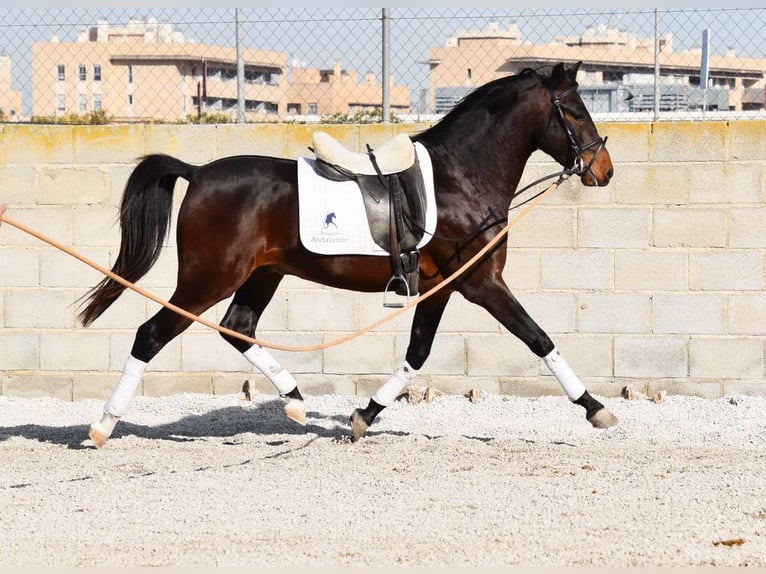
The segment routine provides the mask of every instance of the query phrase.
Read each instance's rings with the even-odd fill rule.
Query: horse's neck
[[[435,174],[440,171],[449,175],[456,185],[450,185],[448,190],[444,190],[444,201],[459,201],[467,205],[480,201],[483,205],[476,205],[477,209],[482,210],[487,206],[497,210],[507,210],[525,169],[528,160],[537,147],[532,133],[496,134],[459,133],[453,134],[445,132],[437,139],[424,138],[422,142],[432,156]],[[441,194],[438,185],[435,194]]]

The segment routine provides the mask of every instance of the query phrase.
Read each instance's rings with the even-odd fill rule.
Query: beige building
[[[151,121],[184,121],[202,114],[223,114],[235,120],[238,111],[237,55],[234,47],[198,44],[189,40],[166,24],[150,19],[130,22],[126,27],[114,27],[103,21],[82,32],[74,43],[53,41],[33,44],[33,117],[56,117],[102,110],[116,121],[128,122]],[[275,121],[296,115],[352,114],[381,107],[382,87],[370,73],[361,84],[357,82],[356,72],[343,70],[338,63],[332,70],[295,68],[289,84],[287,78],[287,54],[281,52],[244,49],[244,88],[246,117],[250,121]],[[409,111],[409,88],[401,86],[391,86],[391,109],[405,113]]]
[[[202,113],[220,113],[237,114],[236,48],[197,44],[189,41],[166,25],[150,20],[130,22],[126,27],[115,28],[103,21],[83,32],[74,43],[53,41],[33,44],[33,115],[46,117],[85,113],[102,110],[118,121],[144,121],[149,120],[178,121]],[[246,115],[252,119],[275,119],[285,94],[283,82],[287,58],[284,53],[254,50],[244,50]]]
[[[22,95],[20,91],[13,90],[12,86],[11,67],[11,61],[9,56],[5,54],[0,54],[0,120],[5,121],[17,121],[21,115]]]
[[[592,111],[607,112],[649,111],[654,108],[654,38],[644,38],[609,27],[589,28],[581,35],[572,37],[558,36],[546,45],[534,45],[522,40],[520,28],[514,24],[505,29],[493,22],[484,30],[461,30],[447,40],[444,46],[432,48],[430,54],[430,83],[427,106],[430,112],[444,113],[474,87],[505,75],[516,73],[526,67],[536,67],[554,62],[583,62],[578,78],[583,96]],[[709,79],[707,91],[700,88],[701,50],[686,52],[673,52],[672,33],[660,38],[660,110],[700,110],[704,103],[706,109],[755,110],[764,109],[766,60],[737,57],[734,53],[709,56]]]
[[[337,61],[333,69],[295,68],[291,70],[287,111],[288,115],[329,115],[336,114],[353,115],[357,113],[373,112],[382,109],[382,87],[373,73],[369,73],[364,76],[363,83],[358,81],[356,72],[343,69]],[[409,88],[405,86],[397,86],[392,76],[390,82],[390,108],[393,113],[409,114],[410,102]]]

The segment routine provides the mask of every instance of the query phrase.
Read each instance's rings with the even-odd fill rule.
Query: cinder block
[[[270,352],[280,364],[292,374],[305,373],[320,374],[323,370],[323,350],[307,351],[287,351],[275,349],[269,349]],[[323,333],[305,333],[271,332],[264,331],[259,338],[266,342],[299,348],[311,347],[323,343],[325,337]]]
[[[24,207],[20,209],[8,204],[7,216],[43,235],[66,246],[72,246],[72,231],[73,217],[69,206]],[[1,245],[10,245],[27,246],[37,248],[47,248],[49,244],[6,223],[0,229]]]
[[[73,220],[72,226],[73,238],[72,246],[77,248],[84,247],[112,247],[116,250],[120,243],[120,235],[119,212],[116,207],[104,205],[78,205],[72,210]]]
[[[8,164],[39,166],[45,164],[74,164],[77,160],[73,143],[73,134],[75,129],[71,126],[35,124],[20,124],[4,131],[0,146],[2,153],[0,154]]]
[[[710,209],[696,209],[686,206],[666,209],[661,208],[655,209],[653,215],[653,236],[652,245],[659,247],[724,247],[726,243],[726,208]]]
[[[721,337],[711,338],[692,337],[690,343],[690,376],[702,378],[743,379],[763,378],[765,374],[764,369],[764,346],[762,338],[725,338]]]
[[[386,332],[409,333],[414,313],[414,308],[400,314],[392,319],[388,319],[397,309],[383,307],[384,299],[383,293],[360,293],[356,295],[358,305],[359,323],[360,327],[367,327],[384,320],[386,321],[378,326],[373,330],[379,333]],[[348,293],[345,298],[349,298]],[[450,306],[454,303],[451,301]]]
[[[577,331],[583,333],[648,333],[652,305],[650,294],[595,292],[586,292],[577,296]]]
[[[479,376],[505,376],[526,377],[537,376],[540,372],[540,359],[536,356],[518,339],[511,335],[491,336],[478,334],[466,336],[466,352],[467,374],[472,377]]]
[[[66,401],[72,401],[72,379],[70,375],[51,373],[36,373],[32,375],[23,374],[3,377],[2,382],[2,395],[28,398],[35,398],[50,397]]]
[[[93,125],[72,128],[73,145],[75,157],[82,158],[89,163],[97,165],[131,161],[142,153],[142,138],[143,130],[141,125]]]
[[[610,289],[613,281],[613,257],[611,252],[606,250],[564,250],[560,251],[544,251],[541,256],[542,286],[546,289]]]
[[[462,375],[466,374],[465,340],[462,334],[441,334],[437,333],[432,346],[430,355],[421,369],[424,374],[432,375]],[[409,336],[398,335],[396,339],[396,351],[397,365],[404,360],[409,342]]]
[[[49,247],[40,251],[40,282],[42,287],[72,287],[88,289],[97,284],[104,277],[99,271],[61,251]],[[94,262],[102,267],[108,268],[108,252],[100,249],[85,248],[78,250],[79,254]]]
[[[399,361],[394,359],[395,343],[395,336],[391,334],[381,334],[369,333],[323,351],[324,374],[379,374],[390,375]],[[329,332],[324,335],[328,339],[332,339],[341,334]]]
[[[689,186],[690,202],[694,204],[730,204],[753,203],[763,201],[761,181],[763,166],[763,162],[738,162],[736,163],[714,163],[708,164],[709,168],[695,169],[690,175]]]
[[[760,290],[764,288],[764,257],[761,251],[730,251],[711,253],[690,253],[689,258],[689,289],[694,290],[729,290],[733,291]]]
[[[686,161],[693,162],[719,162],[722,157],[722,150],[728,149],[728,140],[729,130],[725,122],[704,121],[700,122],[653,122],[652,144],[649,157],[649,162],[661,162],[671,158],[678,162]]]
[[[324,289],[320,290],[289,291],[287,305],[288,323],[290,331],[353,331],[359,328],[359,324],[356,311],[358,302],[357,295],[344,291],[332,291]]]
[[[40,250],[35,248],[11,247],[4,247],[0,246],[0,269],[4,270],[0,276],[0,284],[3,288],[18,287],[30,287],[35,288],[39,286],[40,282]]]
[[[750,335],[763,335],[766,328],[766,294],[762,293],[740,293],[728,295],[728,305],[727,320],[729,334]]]
[[[41,370],[58,371],[106,371],[109,367],[109,337],[99,332],[72,331],[49,331],[40,334],[40,366]]]
[[[646,387],[645,394],[650,397],[660,391],[666,391],[668,396],[677,395],[699,397],[705,399],[717,399],[723,396],[723,390],[724,386],[722,382],[718,380],[692,379],[662,379],[664,380],[649,381]]]
[[[77,372],[72,377],[72,400],[76,401],[96,399],[106,401],[113,393],[119,383],[120,373],[91,373]],[[101,415],[101,409],[95,409],[92,416],[93,420],[98,420]],[[86,420],[82,424],[90,424],[91,420]],[[142,394],[140,387],[136,394]]]
[[[178,374],[164,373],[147,373],[144,378],[143,383],[142,395],[158,397],[167,396],[182,393],[197,393],[212,394],[213,390],[212,377],[208,374],[198,374],[193,376],[187,375],[179,376]]]
[[[740,161],[745,160],[751,160],[762,161],[766,156],[766,126],[763,122],[755,121],[744,121],[746,120],[734,121],[727,121],[728,127],[730,151],[728,159]]]
[[[516,297],[533,320],[544,330],[549,333],[570,333],[576,330],[575,324],[577,297],[574,293],[546,292],[525,292],[516,292]],[[501,332],[507,332],[503,326]]]
[[[451,296],[440,322],[437,334],[452,333],[481,332],[500,333],[503,329],[495,318],[486,310],[474,303],[468,301],[456,293]]]
[[[74,327],[75,320],[71,302],[74,298],[71,290],[53,289],[17,289],[7,293],[5,298],[7,307],[5,325],[12,328],[30,329],[37,328],[70,329]]]
[[[66,205],[99,204],[108,201],[110,188],[108,180],[108,170],[100,167],[83,167],[79,165],[66,165],[68,166],[45,167],[40,168],[37,177],[37,185],[38,203],[45,205]]]
[[[503,278],[511,290],[520,289],[538,289],[540,286],[540,272],[539,253],[537,250],[525,249],[517,249],[514,245],[508,249],[506,263],[503,273]]]
[[[615,201],[617,205],[651,205],[655,206],[670,205],[684,205],[689,203],[690,191],[690,184],[692,168],[688,165],[680,162],[669,163],[631,164],[618,167],[619,173],[610,182],[609,187],[614,186]]]
[[[3,168],[0,172],[0,190],[2,190],[2,203],[6,205],[11,209],[37,204],[39,199],[38,194],[38,189],[36,184],[37,174],[37,168],[30,166],[20,166],[3,164]],[[9,211],[7,215],[11,217],[13,212]]]
[[[685,252],[678,250],[649,251],[619,250],[614,253],[615,263],[615,288],[619,290],[642,291],[656,291],[660,290],[681,291],[687,289],[687,257]]]
[[[614,344],[615,363],[614,374],[618,377],[651,377],[655,378],[678,377],[684,377],[688,374],[687,357],[687,343],[684,337],[660,336],[637,337],[625,336],[616,336]]]
[[[602,247],[607,248],[646,248],[649,244],[649,209],[623,208],[586,208],[578,210],[577,231],[577,246],[588,248]]]
[[[39,333],[29,330],[17,331],[5,329],[0,332],[0,365],[2,365],[2,370],[7,372],[19,370],[24,370],[33,371],[40,368],[39,352],[40,346]]]
[[[722,294],[678,293],[656,293],[653,298],[653,332],[659,334],[724,334],[725,328],[725,302],[726,296]]]
[[[612,336],[570,335],[562,335],[555,338],[554,343],[561,354],[579,378],[584,379],[598,377],[613,377],[613,340]],[[550,375],[549,371],[543,362],[541,362],[541,374]]]
[[[209,332],[189,332],[182,335],[181,348],[181,359],[182,370],[186,372],[219,372],[223,371],[234,372],[249,372],[250,365],[242,355],[215,333]]]
[[[575,209],[566,207],[538,207],[530,212],[510,229],[508,235],[508,244],[517,247],[573,247],[575,243]]]
[[[650,144],[654,143],[653,124],[648,122],[632,123],[610,123],[597,124],[597,128],[602,137],[608,137],[607,147],[615,167],[615,177],[620,177],[622,166],[627,163],[646,162],[650,152]]]
[[[732,208],[730,211],[730,221],[728,227],[729,234],[728,245],[733,248],[766,248],[766,207],[755,207],[751,206],[746,208]]]

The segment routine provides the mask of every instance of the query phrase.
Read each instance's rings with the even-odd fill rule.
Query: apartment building
[[[224,114],[235,120],[238,111],[237,53],[234,47],[200,44],[190,41],[167,24],[149,19],[130,21],[127,26],[115,27],[104,21],[83,31],[73,43],[55,40],[33,44],[33,116],[52,117],[103,110],[116,121],[183,121],[202,114]],[[339,63],[329,70],[295,68],[293,81],[288,81],[288,55],[283,52],[246,49],[244,53],[244,80],[245,114],[248,121],[275,121],[296,115],[352,114],[381,107],[382,88],[371,73],[366,75],[362,84],[358,83],[356,72],[342,69]],[[392,110],[409,111],[409,88],[401,86],[392,86]]]
[[[223,112],[232,108],[237,100],[236,68],[237,56],[233,47],[198,44],[187,40],[168,25],[149,19],[129,22],[125,27],[114,27],[104,20],[82,32],[74,42],[51,41],[35,43],[32,48],[33,116],[52,117],[103,110],[118,121],[178,121],[199,113]],[[285,94],[283,80],[288,57],[284,53],[258,50],[244,50],[246,112],[255,119],[275,119]]]
[[[643,38],[605,26],[587,29],[578,36],[557,36],[548,44],[534,45],[521,39],[521,31],[515,23],[503,29],[495,21],[482,30],[461,30],[447,40],[444,46],[431,48],[429,63],[430,84],[426,106],[432,113],[444,113],[475,87],[502,76],[519,72],[526,67],[535,67],[560,61],[571,63],[583,61],[579,74],[580,92],[588,107],[595,112],[637,112],[653,110],[655,97],[654,84],[655,47],[653,38]],[[664,110],[689,110],[708,109],[743,111],[764,109],[766,60],[738,57],[733,53],[709,56],[709,81],[707,86],[700,86],[701,51],[673,52],[673,34],[666,34],[659,41],[660,78],[659,109]]]
[[[295,67],[291,70],[289,88],[290,97],[287,106],[287,115],[329,115],[336,114],[353,115],[357,113],[373,112],[382,108],[382,87],[373,73],[365,74],[363,81],[359,82],[356,71],[343,69],[338,61],[332,69],[302,68]],[[392,76],[389,83],[390,91],[390,108],[393,113],[408,114],[410,107],[410,92],[407,86],[396,85]]]
[[[11,64],[10,57],[4,53],[0,55],[0,120],[5,121],[13,121],[17,120],[21,113],[22,101],[22,92],[12,89]]]

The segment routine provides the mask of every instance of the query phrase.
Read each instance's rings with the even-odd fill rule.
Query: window
[[[307,106],[308,110],[307,110],[309,115],[316,115],[318,111],[317,104],[318,103],[308,103]]]
[[[96,81],[101,81],[101,66],[99,65],[94,65],[93,68],[93,80]]]
[[[132,65],[127,65],[127,72],[128,84],[133,84],[133,69]]]
[[[467,71],[467,80],[472,80],[472,68],[468,68]]]
[[[133,104],[133,94],[128,94],[128,105],[132,106]]]
[[[86,66],[84,65],[79,65],[78,68],[78,77],[79,81],[85,81],[87,72],[86,71]]]
[[[65,94],[57,94],[56,97],[56,109],[57,113],[60,112],[65,112],[66,110],[66,105]]]
[[[82,113],[87,111],[87,95],[85,94],[79,94],[78,97],[78,112]]]
[[[96,111],[100,111],[102,108],[102,98],[101,94],[94,94],[93,97],[93,110]]]
[[[60,81],[64,81],[65,79],[65,65],[57,65],[57,80]]]

